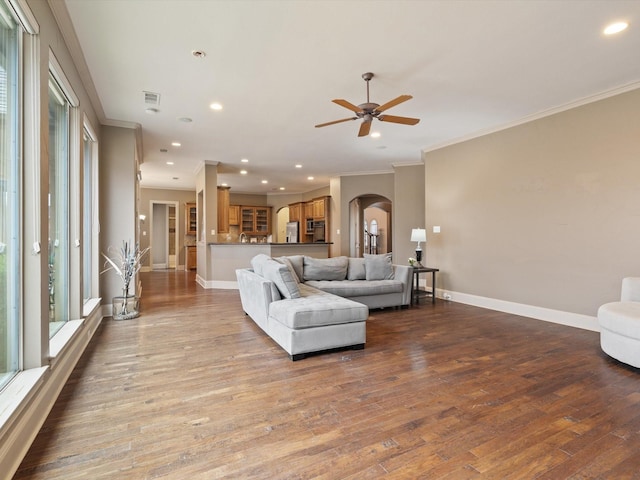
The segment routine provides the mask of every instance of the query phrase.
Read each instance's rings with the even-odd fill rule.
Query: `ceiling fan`
[[[360,137],[368,135],[371,128],[372,120],[376,118],[381,121],[409,125],[414,125],[418,123],[420,119],[382,114],[385,111],[390,108],[413,98],[411,95],[402,95],[382,105],[375,103],[371,103],[369,99],[369,82],[375,75],[370,72],[362,74],[362,78],[366,81],[367,87],[367,102],[357,106],[343,99],[337,99],[331,100],[335,103],[354,112],[357,116],[315,125],[316,128],[323,127],[352,120],[363,119],[358,135]]]

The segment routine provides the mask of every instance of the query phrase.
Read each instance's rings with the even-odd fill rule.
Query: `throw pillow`
[[[267,261],[272,259],[268,255],[262,254],[258,254],[252,258],[250,262],[253,269],[256,274],[263,276],[262,269],[263,271],[263,264]]]
[[[348,267],[347,280],[362,280],[366,279],[365,262],[365,258],[357,258],[349,257],[348,262]]]
[[[366,276],[366,280],[380,280],[393,279],[394,277],[392,262],[392,256],[391,252],[386,254],[376,255],[368,254],[364,254]]]
[[[288,256],[282,256],[275,259],[279,261],[286,259],[288,260],[290,265],[292,266],[295,273],[299,281],[299,282],[303,281],[303,263],[304,255],[292,255]],[[282,263],[287,263],[283,261]]]
[[[299,284],[300,280],[291,261],[289,257],[283,256],[281,257],[275,257],[274,260],[287,266],[289,269],[291,273],[294,280]]]
[[[270,259],[262,264],[263,277],[268,280],[272,281],[276,286],[280,293],[285,298],[300,298],[300,293],[297,282],[294,279],[292,274],[287,265],[278,262],[272,259]]]
[[[304,280],[344,280],[346,277],[348,265],[348,258],[345,256],[322,259],[304,256],[304,271],[303,269]]]

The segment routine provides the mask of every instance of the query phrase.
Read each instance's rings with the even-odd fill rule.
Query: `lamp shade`
[[[426,242],[426,229],[412,229],[411,237],[411,241],[420,242]]]

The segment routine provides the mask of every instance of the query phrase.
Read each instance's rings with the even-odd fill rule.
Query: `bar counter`
[[[263,254],[274,257],[293,255],[305,255],[317,258],[328,258],[330,242],[304,243],[268,243],[213,242],[206,244],[209,251],[208,280],[201,279],[197,280],[204,288],[237,288],[237,283],[235,270],[239,268],[250,268],[250,259],[259,254]]]

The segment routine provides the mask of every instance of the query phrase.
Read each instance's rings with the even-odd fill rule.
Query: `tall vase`
[[[139,316],[139,297],[132,295],[127,295],[123,296],[117,296],[112,298],[112,315],[114,320],[123,320],[135,318]]]

